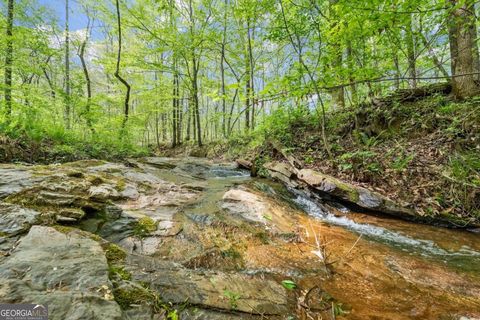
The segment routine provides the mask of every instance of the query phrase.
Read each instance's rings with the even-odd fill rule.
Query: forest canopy
[[[475,5],[474,0],[260,0],[154,0],[68,1],[2,0],[0,23],[3,34],[0,40],[0,68],[4,78],[1,93],[0,131],[12,135],[27,135],[33,138],[69,139],[144,147],[216,141],[250,133],[261,127],[270,115],[294,109],[316,115],[325,149],[329,150],[325,121],[326,113],[363,102],[402,88],[415,88],[433,83],[451,81],[455,97],[462,100],[478,94],[479,62]],[[68,26],[72,17],[82,17],[82,25],[73,30]]]

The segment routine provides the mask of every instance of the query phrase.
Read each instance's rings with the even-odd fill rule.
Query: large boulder
[[[325,198],[343,202],[357,206],[361,208],[397,216],[406,219],[414,219],[418,218],[414,210],[400,205],[380,194],[362,187],[347,183],[334,177],[319,172],[311,169],[303,169],[299,170],[286,163],[274,162],[265,164],[265,167],[271,176],[290,187],[296,188],[300,187],[309,188]]]
[[[385,213],[404,217],[406,216],[415,217],[416,215],[414,210],[401,206],[384,196],[378,193],[359,186],[353,185],[342,181],[333,177],[311,169],[303,169],[298,171],[298,179],[319,192],[327,194],[336,199],[354,204],[362,208],[373,210]]]
[[[112,285],[108,277],[108,267],[104,252],[100,245],[95,241],[77,233],[64,234],[51,227],[33,226],[28,234],[22,239],[11,255],[4,259],[0,265],[0,276],[2,283],[0,290],[0,300],[4,303],[35,303],[48,305],[49,311],[49,319],[57,320],[74,319],[122,319],[122,312],[118,304],[113,300]]]

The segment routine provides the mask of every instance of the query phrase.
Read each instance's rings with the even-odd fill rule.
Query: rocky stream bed
[[[51,319],[252,319],[480,319],[480,234],[416,224],[379,215],[351,211],[337,203],[327,202],[292,186],[288,187],[265,179],[250,178],[249,173],[229,163],[217,163],[203,159],[145,158],[116,163],[91,160],[57,165],[40,166],[4,164],[0,169],[0,303],[47,303]],[[363,197],[368,205],[374,200]]]

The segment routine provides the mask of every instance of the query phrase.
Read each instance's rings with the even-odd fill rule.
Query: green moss
[[[149,217],[143,217],[137,221],[137,223],[134,229],[134,232],[137,236],[142,237],[148,236],[151,233],[157,230],[157,225],[155,221]]]
[[[71,232],[78,230],[78,229],[72,227],[60,225],[54,225],[53,228],[60,232],[64,234],[69,234]]]
[[[68,178],[69,177],[78,178],[83,178],[84,176],[84,174],[82,172],[78,171],[71,171],[67,173]]]
[[[226,258],[236,259],[240,259],[241,257],[241,255],[236,249],[232,247],[227,250],[221,251],[222,256]]]
[[[109,243],[105,249],[106,257],[109,265],[122,264],[125,260],[127,255],[125,251],[121,248],[115,244]]]
[[[268,244],[270,240],[270,238],[267,232],[262,231],[255,234],[255,237],[259,239],[262,243],[263,244]]]
[[[53,228],[60,232],[64,234],[68,234],[72,232],[74,232],[86,237],[97,242],[101,242],[106,240],[95,234],[73,227],[61,225],[52,225]]]
[[[104,182],[103,178],[102,178],[98,176],[89,176],[87,179],[90,183],[96,186],[102,184]]]
[[[111,279],[117,276],[123,280],[131,280],[131,273],[127,272],[123,266],[110,266],[109,269],[109,278]]]
[[[131,305],[136,304],[151,304],[152,301],[155,301],[155,297],[149,290],[139,286],[138,287],[128,288],[129,289],[119,288],[115,289],[113,293],[114,295],[115,301],[119,304],[122,309],[128,309]]]
[[[116,184],[116,190],[120,192],[125,190],[126,184],[126,183],[125,179],[119,179]]]

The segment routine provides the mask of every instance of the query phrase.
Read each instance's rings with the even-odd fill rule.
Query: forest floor
[[[478,224],[480,217],[480,101],[476,100],[459,103],[444,95],[435,95],[417,100],[401,103],[397,101],[365,105],[360,109],[344,109],[327,115],[327,133],[332,156],[328,156],[323,145],[317,118],[307,113],[290,114],[287,120],[278,117],[264,132],[264,143],[235,141],[231,146],[230,154],[237,158],[249,153],[249,158],[260,166],[259,171],[262,175],[261,165],[268,161],[282,158],[267,141],[272,141],[283,146],[284,150],[303,162],[304,167],[313,169],[340,179],[378,192],[405,206],[413,208],[422,216],[441,217],[458,222],[460,227],[470,223]]]

